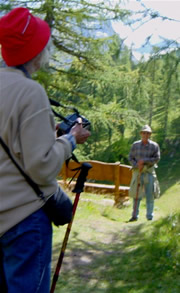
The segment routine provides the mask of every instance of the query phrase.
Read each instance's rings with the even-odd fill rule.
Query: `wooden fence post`
[[[120,162],[116,162],[115,165],[114,171],[115,170],[114,176],[115,190],[115,198],[114,196],[115,202],[115,206],[118,202],[119,198],[119,193],[120,177]]]

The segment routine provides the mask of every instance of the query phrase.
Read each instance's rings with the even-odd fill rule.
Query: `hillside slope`
[[[155,216],[152,222],[147,221],[145,215],[145,201],[141,202],[140,217],[138,222],[128,223],[132,208],[131,204],[123,209],[118,209],[109,204],[112,201],[101,195],[95,195],[82,193],[75,217],[70,237],[62,266],[62,271],[57,284],[57,292],[66,293],[130,293],[178,293],[180,288],[180,207],[179,203],[180,189],[180,182],[175,172],[176,182],[174,185],[174,178],[171,179],[171,183],[164,188],[162,196],[155,201]],[[60,229],[54,228],[53,261],[53,267],[55,267],[64,234],[66,227]],[[165,183],[166,172],[160,179],[162,188]]]

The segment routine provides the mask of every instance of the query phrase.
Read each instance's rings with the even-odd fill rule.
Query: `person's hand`
[[[137,164],[138,166],[139,171],[141,172],[144,166],[144,161],[143,160],[139,160]]]
[[[83,144],[91,134],[90,131],[84,128],[83,128],[82,124],[82,120],[81,118],[77,118],[77,122],[72,128],[70,132],[70,134],[74,135],[77,144]]]

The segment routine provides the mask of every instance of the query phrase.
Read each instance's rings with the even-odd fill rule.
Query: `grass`
[[[56,287],[56,293],[121,293],[176,293],[180,292],[180,212],[179,202],[180,182],[177,175],[176,181],[173,177],[166,185],[166,175],[165,181],[161,180],[161,185],[165,184],[162,197],[155,201],[155,220],[151,222],[146,221],[145,214],[145,202],[141,202],[140,214],[140,218],[138,222],[130,223],[126,223],[130,217],[132,208],[131,203],[126,207],[122,209],[115,208],[111,203],[112,197],[82,193],[75,217],[58,281]],[[53,273],[59,254],[66,227],[54,228],[53,249]]]

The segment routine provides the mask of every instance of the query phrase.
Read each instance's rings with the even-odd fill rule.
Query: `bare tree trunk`
[[[151,83],[152,85],[151,90],[151,94],[149,104],[150,104],[149,119],[149,124],[151,127],[153,115],[154,105],[154,86],[155,76],[155,72],[156,66],[155,59],[153,59],[153,63],[152,74],[152,79]]]

